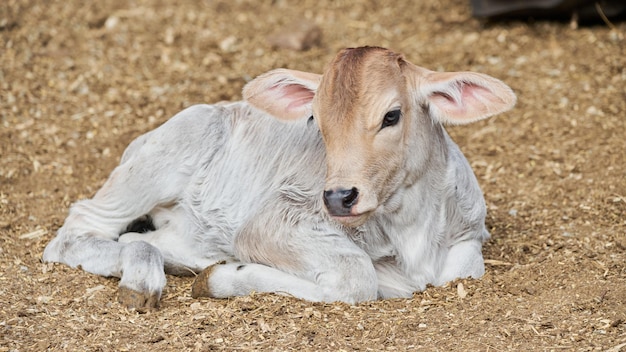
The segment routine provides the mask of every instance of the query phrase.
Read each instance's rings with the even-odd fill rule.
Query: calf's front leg
[[[208,297],[223,298],[248,295],[253,292],[260,292],[284,294],[314,302],[329,302],[340,301],[352,304],[358,302],[376,299],[378,282],[376,272],[369,256],[344,236],[338,235],[319,236],[310,234],[308,238],[300,238],[303,242],[287,246],[293,251],[287,254],[292,260],[298,262],[297,270],[293,267],[281,269],[279,264],[274,267],[266,264],[236,262],[218,263],[208,267],[197,277],[192,289],[192,296],[197,297]],[[281,262],[286,261],[282,257]]]
[[[458,278],[479,278],[483,276],[484,272],[484,262],[482,254],[482,241],[479,239],[467,240],[454,244],[449,250],[443,266],[442,271],[439,277],[438,285],[443,285]]]

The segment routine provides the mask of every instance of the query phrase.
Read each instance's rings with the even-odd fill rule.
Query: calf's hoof
[[[215,268],[219,265],[225,264],[225,261],[221,261],[206,268],[196,277],[194,282],[192,286],[192,292],[191,294],[193,298],[206,297],[214,297],[209,287],[208,280],[212,273]]]
[[[156,293],[139,292],[125,287],[119,287],[118,294],[118,302],[128,308],[133,308],[138,311],[143,312],[159,308],[159,295]]]

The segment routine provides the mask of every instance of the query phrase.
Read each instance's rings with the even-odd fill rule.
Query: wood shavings
[[[305,0],[292,4],[281,0],[265,2],[235,1],[180,2],[175,5],[153,0],[141,0],[131,6],[119,1],[24,2],[8,0],[0,12],[0,312],[0,351],[88,350],[145,351],[268,350],[398,351],[461,350],[465,351],[624,350],[626,331],[625,219],[626,161],[623,155],[626,119],[625,23],[614,23],[615,29],[579,26],[575,32],[560,22],[506,22],[485,26],[472,18],[466,3],[434,0],[386,2]],[[489,205],[487,225],[492,237],[484,245],[486,273],[481,279],[462,279],[440,287],[429,287],[411,297],[354,304],[305,302],[279,295],[259,294],[222,300],[190,298],[192,278],[168,276],[159,311],[144,314],[123,308],[117,301],[119,279],[101,277],[64,265],[41,262],[43,248],[62,224],[72,202],[93,196],[117,163],[128,143],[191,104],[240,99],[242,86],[258,74],[280,67],[319,73],[340,48],[381,44],[404,54],[410,61],[435,70],[484,72],[508,82],[519,96],[518,107],[505,115],[464,126],[447,126],[448,131],[469,159]],[[297,32],[282,25],[294,22],[318,26],[324,38],[318,42],[295,38],[290,47],[274,49],[267,36]]]

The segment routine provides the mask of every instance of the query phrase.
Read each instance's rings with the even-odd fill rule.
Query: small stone
[[[586,111],[587,114],[589,115],[600,116],[604,116],[604,112],[600,109],[594,106],[590,106]]]
[[[174,42],[176,38],[173,28],[170,27],[166,29],[164,37],[164,42],[168,45],[172,45]]]
[[[308,50],[314,46],[320,45],[322,33],[321,29],[313,23],[308,21],[296,21],[282,28],[268,37],[268,41],[272,47],[288,49],[300,51]]]
[[[463,37],[463,44],[466,45],[470,45],[476,42],[480,39],[480,35],[478,33],[474,32],[468,34]]]
[[[235,36],[228,36],[219,43],[219,48],[223,51],[227,52],[231,52],[235,50],[234,49],[237,39]]]
[[[104,27],[108,30],[110,30],[117,26],[119,23],[119,18],[115,16],[111,16],[107,18],[104,23]]]

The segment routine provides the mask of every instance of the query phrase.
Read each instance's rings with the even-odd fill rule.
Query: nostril
[[[357,188],[353,187],[352,189],[343,189],[325,190],[323,194],[324,203],[327,209],[331,215],[338,216],[346,216],[350,215],[352,208],[358,201],[359,193]]]
[[[343,191],[344,193],[342,204],[345,208],[351,208],[355,203],[358,197],[359,193],[357,188],[353,187],[352,189]]]
[[[324,203],[327,207],[330,205],[331,201],[334,197],[335,193],[333,190],[326,190],[328,191],[324,191],[323,197]]]

